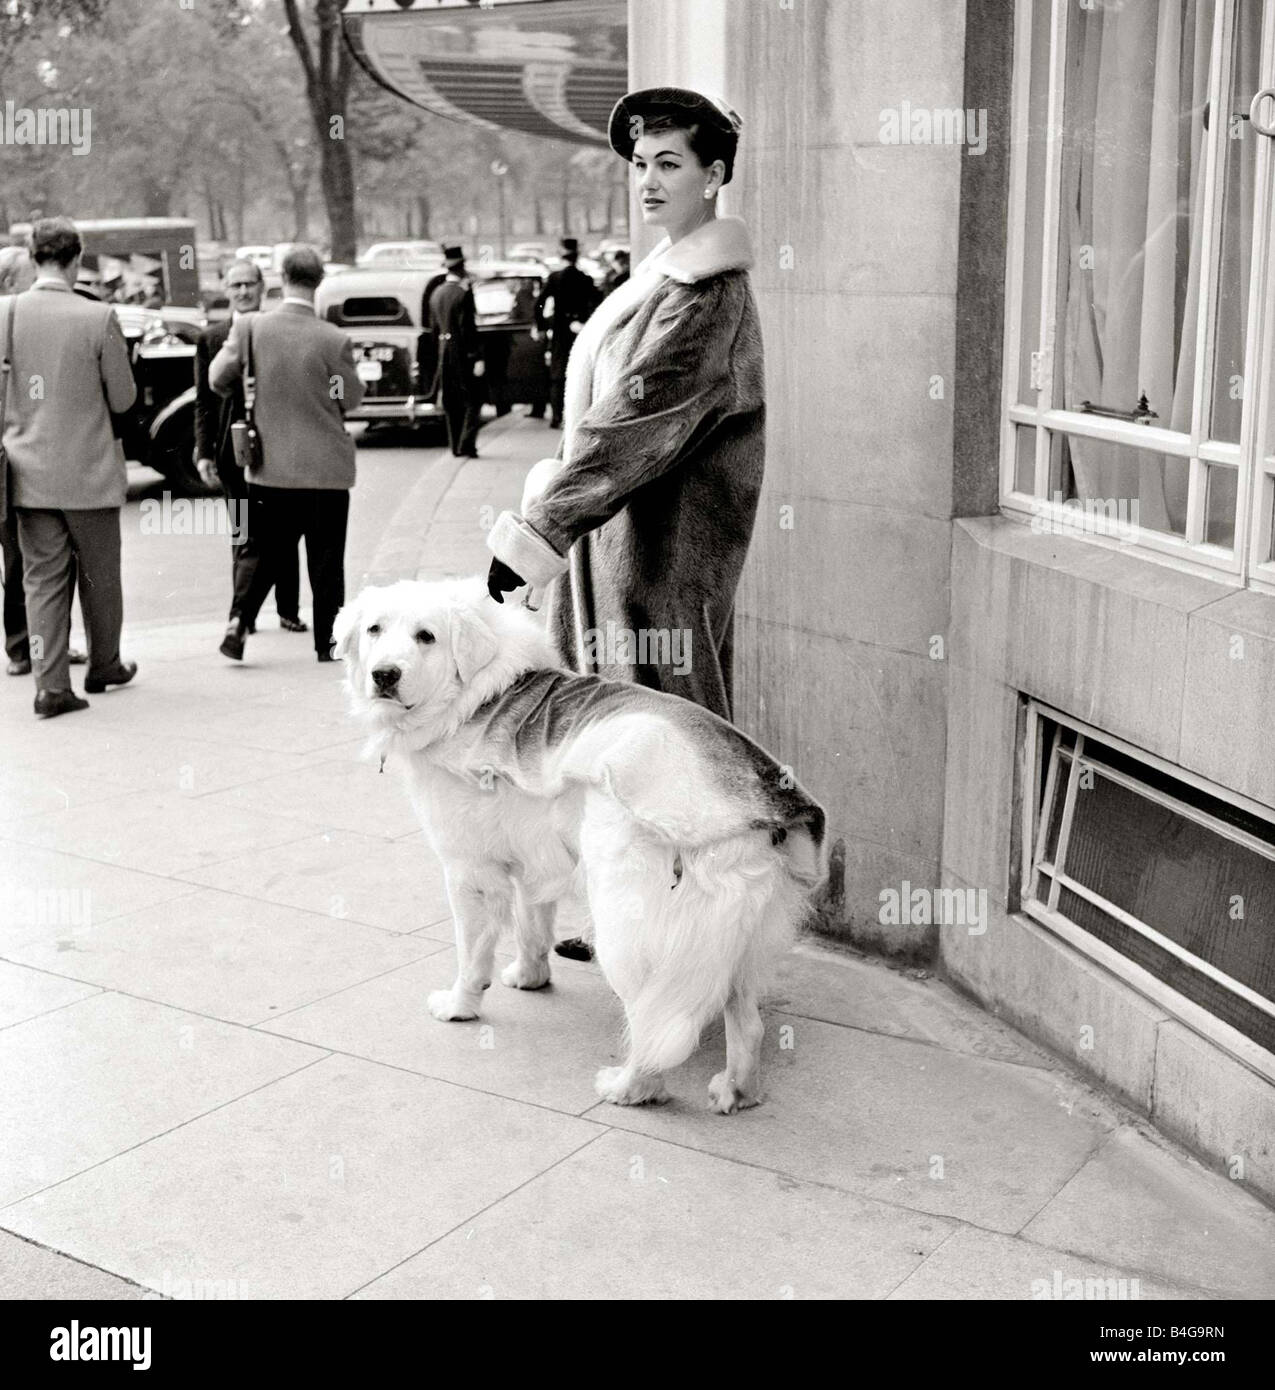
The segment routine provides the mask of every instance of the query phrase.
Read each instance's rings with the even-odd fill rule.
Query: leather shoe
[[[98,694],[103,693],[108,685],[124,685],[131,681],[138,671],[137,662],[121,662],[99,675],[85,675],[84,688],[87,693]]]
[[[316,658],[319,663],[328,663],[335,662],[339,659],[330,651],[328,652],[320,652],[316,654]]]
[[[303,621],[298,618],[280,617],[280,625],[283,630],[295,633],[303,633],[309,630],[308,625]]]
[[[591,961],[595,955],[591,946],[581,938],[571,938],[558,941],[554,947],[555,953],[565,958],[580,961]]]
[[[88,708],[90,703],[69,690],[43,690],[38,692],[34,701],[34,712],[38,718],[48,718]]]
[[[31,674],[32,664],[30,659],[16,658],[9,660],[6,673],[10,676],[23,676]]]
[[[68,663],[71,665],[82,665],[87,664],[88,658],[85,652],[79,650],[74,648],[69,648],[68,653]]]
[[[246,628],[238,623],[231,623],[227,628],[219,649],[221,654],[233,660],[242,660],[247,632]]]

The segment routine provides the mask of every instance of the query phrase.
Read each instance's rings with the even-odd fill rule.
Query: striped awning
[[[440,0],[347,0],[343,16],[346,36],[354,54],[375,79],[401,97],[439,115],[488,129],[508,129],[582,143],[606,145],[606,119],[627,85],[627,0]]]

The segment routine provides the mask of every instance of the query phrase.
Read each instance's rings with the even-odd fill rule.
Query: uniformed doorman
[[[454,457],[478,457],[476,438],[480,422],[482,392],[479,380],[485,370],[476,323],[473,293],[466,276],[463,252],[460,247],[443,247],[447,276],[429,298],[429,322],[438,344],[435,386],[440,398],[447,426],[450,447]]]
[[[562,256],[568,264],[548,276],[536,304],[535,318],[537,331],[542,334],[548,329],[551,335],[550,371],[551,378],[551,427],[559,428],[562,422],[567,362],[576,336],[597,305],[599,298],[591,278],[577,267],[579,244],[576,238],[564,237],[560,243]],[[545,308],[550,299],[553,303],[551,317],[546,317]]]

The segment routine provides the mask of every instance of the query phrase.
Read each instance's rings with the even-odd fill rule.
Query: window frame
[[[1275,380],[1275,175],[1273,171],[1275,139],[1257,135],[1248,319],[1245,347],[1245,401],[1238,444],[1204,438],[1212,400],[1213,350],[1221,268],[1219,174],[1225,154],[1227,121],[1211,121],[1205,144],[1202,268],[1189,434],[1055,407],[1053,353],[1056,334],[1063,129],[1068,23],[1074,0],[1015,0],[1014,54],[1011,87],[1011,136],[999,483],[1000,511],[1015,520],[1040,518],[1067,534],[1076,534],[1075,513],[1048,496],[1051,441],[1058,432],[1189,459],[1188,503],[1184,538],[1140,528],[1131,542],[1126,528],[1091,515],[1082,538],[1227,584],[1275,594],[1275,561],[1262,563],[1256,557],[1270,553],[1272,509],[1275,505],[1275,457],[1265,457],[1258,444],[1270,438]],[[1050,22],[1044,182],[1040,247],[1028,246],[1026,222],[1033,21],[1046,12]],[[1233,549],[1204,541],[1207,469],[1210,464],[1231,466],[1237,474]],[[1237,0],[1215,0],[1208,100],[1212,111],[1221,111],[1229,88]],[[1023,341],[1022,296],[1028,254],[1040,257],[1039,343],[1034,351]],[[1033,494],[1016,489],[1018,428],[1035,427]],[[1275,76],[1275,5],[1264,4],[1259,72]],[[1025,350],[1039,363],[1034,406],[1019,402],[1018,392]]]
[[[1048,894],[1037,897],[1035,881],[1062,758],[1056,767],[1043,737],[1043,722],[1075,732],[1079,752],[1070,759],[1066,776],[1076,782],[1085,739],[1091,738],[1138,762],[1267,821],[1275,822],[1271,809],[1033,698],[1025,697],[1026,714],[1019,753],[1020,813],[1018,880],[1018,910],[1021,916],[1039,924],[1136,990],[1181,1023],[1200,1034],[1271,1083],[1275,1085],[1275,1054],[1163,981],[1141,965],[1071,921],[1056,906],[1061,885],[1077,891],[1107,912],[1113,907],[1087,889],[1055,871],[1047,874]],[[1114,917],[1182,958],[1182,949],[1117,908]],[[1065,859],[1075,791],[1065,801],[1059,827],[1058,859]],[[1150,788],[1138,793],[1153,799],[1174,800]],[[1204,824],[1211,819],[1202,811],[1189,816]],[[1233,837],[1241,841],[1243,832],[1231,826]],[[1043,774],[1046,779],[1043,794],[1038,794]],[[1242,993],[1252,992],[1234,982]],[[1213,967],[1200,973],[1219,973]]]

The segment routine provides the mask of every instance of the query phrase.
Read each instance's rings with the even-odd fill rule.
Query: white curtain
[[[1065,407],[1078,410],[1083,401],[1131,412],[1144,393],[1160,427],[1190,431],[1203,222],[1205,116],[1214,0],[1159,0],[1159,4],[1126,1],[1117,8],[1072,11],[1076,32],[1068,56],[1062,196],[1062,273],[1065,279],[1062,375]],[[1185,526],[1187,462],[1073,436],[1069,440],[1077,496],[1139,500],[1141,523],[1155,530],[1182,532]],[[1228,141],[1222,234],[1222,285],[1235,287],[1234,304],[1223,298],[1217,324],[1218,378],[1228,362],[1242,363],[1244,322],[1240,289],[1246,290],[1252,219],[1252,133],[1244,122],[1241,140]],[[1237,87],[1244,108],[1256,85],[1260,3],[1242,4],[1237,32]],[[1214,418],[1214,437],[1238,439],[1239,400],[1230,401],[1223,381]]]

